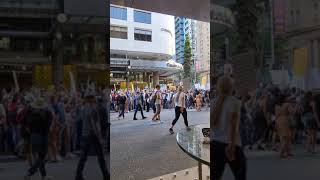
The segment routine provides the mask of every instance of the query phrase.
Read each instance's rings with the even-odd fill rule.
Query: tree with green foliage
[[[184,61],[183,65],[184,71],[184,78],[190,78],[191,76],[192,56],[192,51],[190,41],[190,39],[188,35],[186,37],[184,49]]]
[[[252,50],[256,53],[257,66],[261,65],[263,45],[262,31],[263,25],[263,14],[265,6],[265,0],[254,0],[250,1],[246,0],[237,0],[232,9],[235,14],[236,26],[236,32],[231,32],[235,34],[231,37],[237,46],[235,49],[236,53],[246,52]]]

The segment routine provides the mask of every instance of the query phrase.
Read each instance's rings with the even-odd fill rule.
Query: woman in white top
[[[214,169],[213,170],[213,179],[218,180],[222,178],[225,167],[225,164],[229,164],[230,168],[231,169],[236,180],[246,180],[246,159],[242,150],[241,145],[241,140],[239,131],[240,115],[240,111],[241,103],[239,100],[232,96],[233,88],[233,80],[228,76],[222,76],[218,81],[217,88],[218,92],[218,96],[213,109],[212,115],[211,122],[213,126],[213,131],[211,134],[212,145],[213,153],[211,157],[211,162],[213,162]]]
[[[188,128],[187,112],[186,109],[185,102],[185,98],[186,94],[183,91],[183,87],[181,86],[179,86],[178,92],[175,97],[174,99],[175,105],[175,119],[173,120],[171,128],[169,130],[170,134],[172,134],[174,133],[173,128],[176,123],[178,120],[180,116],[181,113],[184,119],[184,122],[187,128]]]

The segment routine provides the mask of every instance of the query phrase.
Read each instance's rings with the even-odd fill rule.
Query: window
[[[0,37],[0,50],[8,50],[10,47],[10,39],[7,37]]]
[[[134,39],[140,41],[147,41],[151,42],[152,40],[152,31],[139,29],[135,29],[134,32]]]
[[[151,13],[144,12],[140,11],[134,10],[134,21],[137,22],[149,24],[151,24]]]
[[[127,27],[111,26],[110,27],[110,37],[112,38],[127,39]]]
[[[127,10],[126,8],[122,8],[118,7],[110,6],[110,18],[118,19],[123,20],[127,20]]]

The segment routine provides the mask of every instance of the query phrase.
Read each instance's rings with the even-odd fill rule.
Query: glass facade
[[[146,41],[151,42],[152,40],[152,31],[139,29],[135,29],[134,34],[134,39],[140,41]]]
[[[134,21],[137,22],[149,24],[151,24],[151,13],[144,12],[140,11],[134,10]]]
[[[110,18],[118,19],[123,20],[127,20],[127,10],[126,8],[122,8],[113,6],[110,6]]]

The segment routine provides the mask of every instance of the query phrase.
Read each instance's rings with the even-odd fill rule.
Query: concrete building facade
[[[320,24],[320,1],[318,0],[307,1],[293,0],[286,0],[286,32],[289,39],[289,58],[291,77],[291,85],[307,90],[311,90],[316,88],[320,88],[320,60],[319,56]]]
[[[110,5],[110,61],[112,78],[110,82],[118,84],[120,83],[122,88],[131,88],[130,82],[135,84],[135,86],[153,86],[160,83],[159,80],[163,79],[177,72],[180,67],[176,67],[172,64],[170,65],[167,61],[172,60],[175,50],[174,16],[140,10],[136,9],[113,5]]]
[[[196,38],[197,46],[196,51],[197,49],[196,66],[196,72],[199,74],[200,78],[200,85],[205,88],[209,86],[210,78],[210,23],[207,22],[197,21],[196,29],[196,33],[197,37]]]

